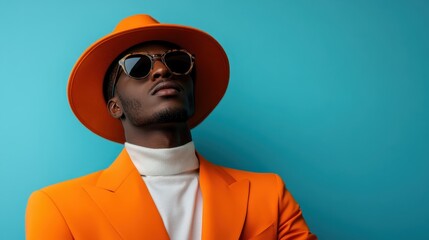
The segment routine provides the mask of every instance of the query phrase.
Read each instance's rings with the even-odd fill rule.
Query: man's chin
[[[187,122],[189,118],[189,114],[188,113],[185,109],[181,108],[179,109],[167,108],[155,113],[154,113],[152,117],[149,121],[149,123],[154,124],[184,123],[186,123]]]

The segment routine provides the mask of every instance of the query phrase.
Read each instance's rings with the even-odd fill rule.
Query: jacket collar
[[[200,161],[200,184],[203,200],[202,240],[229,239],[239,239],[244,223],[247,211],[247,207],[249,194],[249,182],[247,179],[243,180],[237,180],[222,168],[211,163],[204,159],[201,155],[197,154]]]
[[[96,185],[84,187],[93,200],[99,207],[118,234],[123,239],[152,239],[155,235],[159,240],[169,239],[160,215],[153,201],[147,188],[125,149],[124,149],[110,167],[101,172]],[[223,239],[239,239],[246,215],[249,190],[249,180],[238,181],[222,168],[212,164],[197,153],[200,164],[200,187],[203,199],[202,234],[202,240]]]

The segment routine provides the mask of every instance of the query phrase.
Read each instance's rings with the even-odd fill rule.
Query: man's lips
[[[159,94],[164,95],[164,94],[169,95],[174,94],[180,92],[184,90],[182,86],[176,82],[174,81],[162,81],[157,84],[154,87],[150,92],[151,95],[154,95],[158,93],[159,91]]]

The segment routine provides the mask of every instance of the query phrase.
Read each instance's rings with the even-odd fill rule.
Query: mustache
[[[185,90],[181,84],[179,84],[177,80],[167,79],[161,79],[149,89],[149,93],[152,95],[154,95],[157,91],[168,88],[172,88],[175,89],[180,92]]]

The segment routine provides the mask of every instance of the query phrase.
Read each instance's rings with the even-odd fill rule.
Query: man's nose
[[[170,77],[171,73],[169,70],[162,61],[158,60],[153,63],[153,67],[151,73],[153,82],[160,78],[166,78]]]

